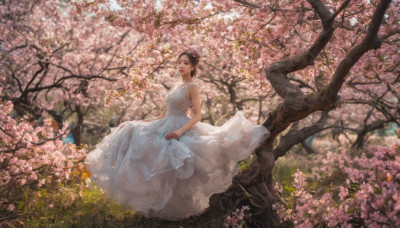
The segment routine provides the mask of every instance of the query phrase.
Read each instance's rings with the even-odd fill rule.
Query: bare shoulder
[[[188,92],[190,93],[197,92],[199,91],[199,87],[197,83],[193,82],[189,82],[191,83],[188,85]]]
[[[193,81],[189,83],[188,88],[191,89],[198,89],[199,87],[197,83]]]
[[[189,86],[188,84],[187,92],[190,97],[194,96],[198,96],[199,94],[199,85],[198,87],[197,83],[193,82],[190,82]]]

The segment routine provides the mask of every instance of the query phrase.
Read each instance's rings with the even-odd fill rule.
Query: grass
[[[179,225],[175,225],[170,222],[154,218],[146,218],[138,214],[136,214],[134,210],[125,208],[111,200],[100,188],[93,184],[87,188],[79,182],[72,180],[65,183],[61,183],[54,186],[47,186],[37,191],[29,190],[25,190],[25,196],[16,202],[16,207],[13,213],[7,217],[18,217],[0,222],[0,227],[180,227]]]

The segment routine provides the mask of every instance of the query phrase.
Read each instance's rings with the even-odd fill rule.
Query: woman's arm
[[[197,85],[195,84],[193,84],[188,87],[188,92],[192,102],[193,108],[193,116],[185,125],[180,128],[183,132],[183,133],[190,129],[192,127],[198,122],[201,120],[201,105],[199,89]]]
[[[183,133],[190,129],[192,127],[198,122],[201,120],[201,105],[199,89],[197,85],[193,84],[188,87],[188,92],[192,102],[194,115],[193,116],[185,125],[178,129],[172,132],[168,133],[165,137],[166,139],[177,138],[178,138],[183,135]]]

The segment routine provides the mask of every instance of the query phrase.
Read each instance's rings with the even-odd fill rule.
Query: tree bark
[[[278,158],[285,155],[288,150],[292,148],[296,144],[304,142],[306,139],[315,134],[325,129],[325,127],[324,127],[329,115],[328,114],[334,107],[333,105],[332,107],[323,111],[319,120],[311,126],[302,128],[301,130],[298,130],[292,127],[287,134],[281,137],[279,145],[275,148],[273,153],[276,158]]]
[[[377,129],[379,129],[383,128],[385,123],[389,122],[391,121],[383,120],[377,120],[368,125],[364,125],[364,127],[358,132],[356,140],[353,144],[352,147],[361,148],[363,147],[364,143],[367,133]]]
[[[81,110],[80,106],[76,104],[75,111],[77,115],[77,122],[73,129],[71,131],[72,135],[74,139],[75,144],[79,146],[81,143],[81,130],[83,122],[84,116],[83,112]]]

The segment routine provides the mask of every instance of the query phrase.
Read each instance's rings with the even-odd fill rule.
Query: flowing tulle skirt
[[[215,193],[222,192],[228,188],[237,169],[237,162],[247,158],[259,144],[263,140],[269,135],[268,129],[260,125],[253,125],[240,111],[222,126],[214,126],[200,121],[178,139],[165,140],[165,135],[183,126],[190,118],[186,116],[167,116],[159,120],[151,122],[128,121],[115,128],[111,128],[111,133],[105,137],[87,157],[85,163],[91,173],[91,180],[107,192],[110,197],[120,204],[130,207],[139,213],[148,217],[158,217],[171,220],[182,219],[202,212],[208,205],[209,197]]]

